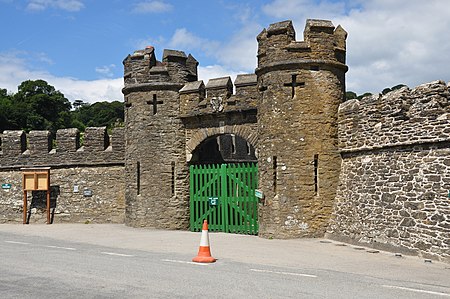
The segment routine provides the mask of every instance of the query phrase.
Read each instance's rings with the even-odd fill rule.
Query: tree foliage
[[[373,94],[368,92],[358,95],[355,92],[351,91],[347,91],[346,94],[346,100],[355,99],[355,98],[360,100],[361,99],[367,96],[369,96]],[[383,89],[381,93],[383,95],[384,95],[392,91],[405,87],[408,87],[404,84],[399,84],[394,86],[389,88],[389,87]]]
[[[54,133],[61,128],[75,127],[83,131],[88,126],[106,126],[109,128],[122,124],[124,117],[124,111],[122,102],[100,102],[92,104],[86,103],[80,100],[74,101],[73,105],[74,109],[71,110],[72,106],[68,99],[60,92],[43,80],[28,80],[21,83],[18,88],[18,92],[14,94],[8,94],[6,89],[0,89],[0,133],[6,130],[49,130]]]
[[[360,100],[365,97],[370,96],[373,94],[371,93],[367,92],[361,95],[357,96],[357,99]]]
[[[357,98],[357,94],[356,93],[351,91],[347,91],[346,94],[346,100],[356,99]]]
[[[71,105],[68,99],[60,92],[43,80],[28,80],[21,83],[18,88],[18,92],[13,95],[14,117],[17,127],[27,131],[32,130],[46,130],[55,131],[59,128],[65,128],[70,125],[70,119],[67,115],[71,109]]]
[[[97,102],[93,104],[86,103],[82,102],[78,102],[77,107],[73,112],[73,122],[75,126],[81,130],[84,130],[85,127],[96,127],[105,126],[109,128],[116,126],[120,126],[123,124],[124,116],[124,112],[123,103],[118,101],[110,102],[103,101],[105,102]]]
[[[7,90],[5,89],[0,89],[0,133],[5,128],[9,127],[11,123],[12,126],[11,116],[12,112],[12,104],[11,97],[7,94]]]

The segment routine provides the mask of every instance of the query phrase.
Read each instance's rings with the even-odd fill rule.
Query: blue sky
[[[375,93],[403,82],[412,88],[419,84],[436,80],[450,81],[450,6],[447,0],[346,0],[302,0],[232,1],[118,0],[0,0],[0,87],[15,93],[21,81],[29,79],[43,79],[60,90],[72,101],[76,99],[92,102],[103,100],[123,100],[121,94],[123,69],[122,60],[129,54],[148,45],[154,45],[159,59],[164,48],[182,50],[193,55],[200,62],[199,75],[205,81],[214,77],[253,72],[256,66],[256,35],[265,27],[272,23],[288,19],[293,20],[298,40],[301,40],[306,18],[321,18],[331,20],[336,27],[340,23],[349,34],[347,48],[347,62],[350,69],[347,75],[347,90],[353,90],[359,94],[367,91]]]

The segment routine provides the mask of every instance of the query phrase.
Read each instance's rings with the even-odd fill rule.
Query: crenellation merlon
[[[186,83],[183,88],[179,91],[181,93],[179,94],[188,93],[194,93],[198,92],[205,91],[205,86],[203,80],[199,80],[201,81],[195,81]]]
[[[80,147],[80,133],[78,129],[74,128],[70,128],[66,129],[61,129],[57,130],[56,136],[57,152],[76,152]]]
[[[238,74],[234,83],[237,90],[239,87],[252,86],[253,86],[257,84],[257,76],[254,74]]]
[[[146,82],[150,79],[148,77],[149,71],[152,67],[157,65],[157,63],[153,47],[150,46],[142,50],[135,51],[132,55],[128,55],[123,61],[124,67],[124,79],[125,85],[132,84],[136,84]]]
[[[182,84],[197,80],[197,70],[198,62],[190,53],[188,57],[183,51],[164,49],[162,62],[157,60],[155,55],[154,48],[150,46],[143,50],[136,50],[133,55],[129,55],[123,60],[124,68],[124,81],[125,85],[123,92],[125,95],[132,90],[136,91],[142,89],[144,90],[153,89],[163,84],[168,86],[172,84]]]
[[[306,24],[304,31],[304,35],[305,41],[311,36],[313,36],[317,33],[320,33],[333,34],[335,28],[332,22],[328,20],[314,19],[307,19]]]
[[[110,146],[114,152],[124,152],[125,150],[125,128],[123,127],[117,127],[112,130],[112,133],[110,137]]]
[[[4,156],[8,157],[17,156],[25,152],[27,149],[26,135],[24,131],[20,130],[5,130],[2,135],[2,151]]]
[[[163,64],[167,66],[168,71],[171,78],[171,82],[184,83],[197,80],[197,66],[195,65],[195,58],[191,57],[188,65],[188,56],[182,51],[176,50],[164,49],[163,54]],[[194,65],[196,66],[194,70]]]
[[[311,58],[315,59],[319,57],[322,59],[337,60],[342,63],[342,55],[340,52],[344,51],[344,60],[345,58],[345,42],[347,34],[344,29],[340,26],[336,29],[331,21],[326,20],[308,19],[304,31],[304,40],[311,48]]]
[[[34,130],[29,132],[28,137],[28,141],[30,154],[34,155],[47,154],[52,150],[52,139],[53,141],[52,135],[50,131],[36,131]]]
[[[199,62],[190,54],[189,54],[186,61],[186,66],[192,75],[194,76],[195,80],[192,81],[197,81],[198,79],[198,68]]]
[[[311,64],[315,70],[323,65],[329,67],[334,67],[346,71],[347,67],[345,64],[347,32],[339,25],[336,29],[330,20],[322,20],[308,19],[303,33],[304,41],[295,41],[295,31],[291,21],[287,21],[271,24],[268,28],[263,30],[257,37],[258,45],[258,67],[256,71],[258,75],[265,69],[283,68],[283,64],[296,65],[300,68],[304,68],[308,69]]]
[[[183,88],[179,91],[180,95],[180,113],[184,117],[206,113],[210,113],[212,109],[217,109],[214,113],[229,112],[236,110],[242,110],[255,109],[258,96],[257,85],[257,78],[255,74],[241,74],[236,77],[234,84],[235,90],[235,94],[233,94],[233,83],[230,77],[223,77],[210,79],[206,85],[201,81],[190,82],[185,84]],[[211,106],[216,102],[219,106],[214,108]]]
[[[288,20],[284,21],[271,24],[269,26],[267,29],[267,37],[269,37],[277,35],[285,35],[287,39],[291,42],[291,41],[295,41],[295,30],[294,28],[291,20]]]
[[[184,51],[167,49],[165,49],[164,48],[162,61],[165,63],[175,62],[180,63],[185,65],[187,60],[187,57]]]
[[[343,51],[346,51],[346,41],[348,34],[341,26],[342,25],[338,25],[334,31],[335,43],[336,48]]]
[[[257,78],[256,74],[240,74],[239,76],[238,74],[234,83],[236,91],[235,92],[235,97],[237,101],[242,103],[247,102],[250,106],[257,105],[258,94],[257,89]]]
[[[87,127],[85,130],[84,140],[84,144],[83,146],[85,151],[104,151],[109,145],[109,137],[105,127]]]
[[[206,94],[207,98],[220,97],[224,100],[229,98],[233,93],[233,84],[230,76],[226,77],[222,77],[218,78],[210,79],[206,85]]]

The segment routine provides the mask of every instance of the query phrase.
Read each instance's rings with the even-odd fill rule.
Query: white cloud
[[[267,15],[281,20],[292,19],[296,28],[298,41],[302,39],[301,35],[307,18],[320,18],[332,20],[336,27],[340,23],[349,34],[347,41],[347,62],[349,69],[347,76],[347,90],[352,90],[360,94],[367,91],[375,93],[380,92],[386,87],[390,87],[402,83],[414,87],[422,83],[433,81],[439,79],[449,81],[450,77],[448,70],[450,63],[450,39],[446,38],[450,24],[450,6],[439,0],[420,1],[402,0],[393,1],[389,0],[359,0],[343,2],[325,1],[297,0],[287,1],[275,0],[262,8]]]
[[[26,9],[30,11],[42,11],[47,9],[48,8],[63,9],[61,10],[71,11],[76,12],[74,11],[79,11],[84,8],[84,5],[82,1],[74,0],[29,0]]]
[[[162,45],[166,43],[166,39],[162,36],[160,36],[156,38],[151,37],[146,39],[141,39],[133,40],[131,43],[133,47],[133,49],[144,49],[148,46],[157,46]]]
[[[230,76],[233,82],[238,74],[242,74],[246,72],[237,71],[239,72],[237,72],[219,65],[212,65],[204,67],[199,67],[198,70],[198,74],[199,80],[203,80],[205,84],[206,85],[209,80],[215,78],[225,77]]]
[[[113,71],[116,67],[116,65],[114,64],[110,64],[110,65],[98,67],[95,68],[95,71],[99,74],[103,76],[109,77],[113,77],[114,76],[114,72]]]
[[[168,47],[175,49],[182,49],[186,51],[199,50],[209,56],[213,56],[219,52],[221,44],[218,41],[210,40],[203,38],[197,36],[184,28],[181,28],[176,30],[168,43]]]
[[[154,39],[140,40],[136,42],[137,48],[142,49],[149,45],[157,45],[168,48],[185,51],[186,53],[199,51],[206,55],[214,58],[219,64],[204,66],[200,65],[198,68],[198,74],[199,80],[203,80],[206,85],[209,79],[230,76],[234,82],[237,74],[252,73],[256,65],[256,46],[255,35],[249,28],[256,29],[248,25],[242,32],[237,33],[231,40],[225,43],[200,37],[189,31],[185,28],[181,28],[177,29],[168,41],[161,37],[156,40]]]
[[[57,77],[45,71],[35,70],[30,70],[27,66],[27,61],[18,56],[24,53],[0,53],[0,88],[5,88],[10,92],[17,92],[17,88],[24,80],[32,80],[43,79],[60,91],[72,102],[77,99],[91,103],[99,101],[115,101],[113,100],[123,101],[123,97],[121,90],[123,87],[123,78],[117,78],[94,80],[90,81],[67,77]]]
[[[448,70],[450,63],[450,56],[445,54],[450,52],[450,40],[445,38],[450,27],[450,8],[446,5],[442,5],[442,1],[396,1],[372,0],[366,2],[360,10],[350,11],[349,15],[337,19],[349,33],[347,50],[348,64],[350,68],[347,78],[347,90],[357,90],[359,94],[367,91],[376,93],[381,91],[386,87],[391,87],[401,83],[414,87],[420,84],[440,79],[448,81],[450,77]]]
[[[294,18],[298,20],[299,19],[331,18],[331,19],[344,13],[345,9],[345,3],[336,1],[324,1],[300,0],[276,0],[262,7],[263,12],[269,16],[277,18],[281,20]]]
[[[184,28],[177,29],[167,45],[174,49],[182,49],[185,51],[200,51],[207,56],[212,57],[218,62],[223,65],[226,65],[228,69],[243,70],[253,72],[256,65],[256,59],[257,47],[255,37],[259,32],[257,32],[259,27],[249,24],[233,36],[232,35],[231,40],[223,42],[202,38],[190,32]]]
[[[255,23],[247,23],[242,29],[234,34],[231,39],[221,46],[218,52],[216,52],[216,59],[223,64],[233,69],[243,69],[247,72],[253,72],[256,67],[257,61],[256,57],[257,53],[257,47],[256,36],[261,32],[261,26]]]
[[[162,1],[143,1],[145,2],[140,2],[135,4],[132,10],[133,13],[161,13],[171,11],[174,7],[170,4],[166,3]]]
[[[109,79],[102,79],[89,81],[76,79],[65,77],[61,78],[55,77],[49,77],[47,82],[59,90],[72,102],[77,99],[92,103],[102,101],[123,101],[123,95],[121,91],[123,87],[123,78]]]

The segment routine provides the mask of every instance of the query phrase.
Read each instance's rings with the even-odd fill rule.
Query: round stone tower
[[[348,68],[345,64],[345,42],[347,34],[339,25],[336,29],[330,21],[320,20],[307,20],[304,32],[304,41],[296,41],[292,22],[288,21],[272,24],[258,35],[258,66],[256,70],[260,95],[260,102],[258,107],[259,185],[265,196],[264,202],[259,211],[260,235],[264,237],[286,238],[323,236],[330,218],[334,199],[338,183],[341,159],[338,151],[337,120],[338,106],[345,98],[345,74]]]
[[[179,90],[188,82],[197,80],[197,62],[190,54],[188,58],[183,51],[164,50],[162,62],[156,60],[153,46],[146,49],[135,51],[132,55],[128,55],[123,62],[124,70],[125,121],[126,127],[125,137],[126,147],[125,155],[126,205],[126,212],[125,221],[128,226],[148,226],[169,229],[187,229],[189,224],[189,217],[188,178],[186,162],[184,129],[179,116],[179,107],[180,101]]]

